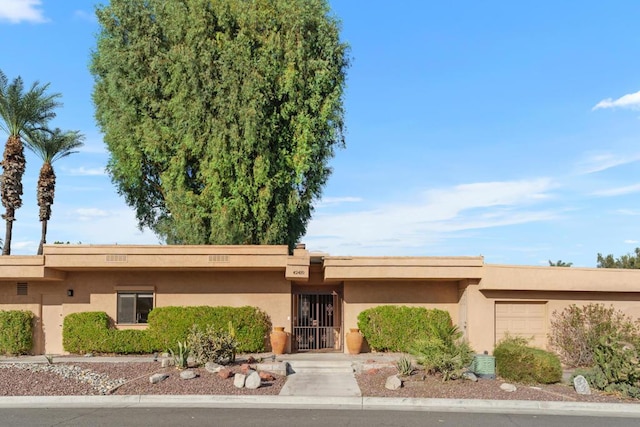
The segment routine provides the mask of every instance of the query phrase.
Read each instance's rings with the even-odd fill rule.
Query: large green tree
[[[39,173],[37,188],[37,201],[39,208],[39,218],[41,222],[41,237],[37,255],[43,254],[43,246],[46,242],[47,227],[51,214],[51,206],[54,204],[56,176],[52,165],[55,161],[68,156],[77,152],[75,150],[83,145],[84,136],[78,131],[69,131],[63,132],[61,129],[57,128],[53,130],[46,129],[29,132],[25,140],[25,145],[42,159],[43,163]]]
[[[97,120],[111,155],[107,169],[119,192],[134,209],[140,226],[148,226],[170,243],[197,244],[287,244],[291,247],[304,234],[313,206],[330,174],[328,163],[337,147],[343,146],[343,93],[348,65],[347,45],[339,39],[339,22],[331,14],[326,0],[113,0],[96,11],[101,28],[90,67],[95,79],[93,95]]]
[[[15,220],[15,211],[22,206],[22,197],[23,192],[22,179],[26,165],[22,137],[25,132],[44,128],[49,120],[55,116],[55,110],[60,104],[56,101],[60,94],[47,94],[48,84],[42,85],[37,82],[33,83],[29,89],[25,91],[23,80],[18,77],[9,82],[5,74],[0,70],[0,128],[9,134],[0,164],[3,170],[0,193],[2,204],[6,210],[2,217],[6,222],[6,227],[4,243],[2,254],[7,256],[11,254],[12,227]]]
[[[640,269],[640,248],[636,248],[634,253],[630,253],[616,258],[611,254],[604,256],[598,252],[597,256],[597,268],[608,268],[631,269]]]

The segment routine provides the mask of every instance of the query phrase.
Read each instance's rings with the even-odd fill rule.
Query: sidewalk
[[[435,399],[389,398],[352,396],[320,396],[311,392],[305,392],[303,386],[297,384],[298,395],[258,396],[184,395],[74,396],[14,396],[0,397],[0,408],[109,408],[130,407],[145,408],[168,407],[293,409],[391,410],[408,411],[493,413],[516,414],[621,417],[640,418],[640,404],[530,401],[465,399]],[[277,356],[277,360],[285,361],[289,363],[298,361],[351,362],[356,370],[369,363],[388,364],[397,359],[398,355],[390,354],[367,354],[353,355],[330,353],[309,353]],[[152,361],[153,357],[82,357],[60,356],[54,359],[59,362],[87,362],[89,358],[93,362],[112,363],[134,361]],[[29,363],[47,363],[44,355],[14,358],[0,357],[0,362]],[[339,385],[354,374],[336,371],[334,380],[325,377],[323,381],[336,381]]]

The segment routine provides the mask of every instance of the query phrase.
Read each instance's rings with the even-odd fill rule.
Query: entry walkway
[[[330,397],[360,397],[361,395],[354,373],[362,371],[364,366],[371,367],[381,365],[387,366],[395,360],[394,355],[385,354],[378,358],[371,354],[355,355],[348,355],[341,353],[298,353],[279,356],[278,359],[288,363],[290,371],[287,380],[280,393],[281,396],[307,396]]]

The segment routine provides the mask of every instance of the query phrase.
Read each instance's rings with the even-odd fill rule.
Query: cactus
[[[171,348],[170,351],[174,359],[177,369],[184,369],[188,368],[188,359],[190,352],[190,348],[186,341],[182,342],[178,341],[178,351],[177,355]]]
[[[396,362],[396,366],[398,371],[401,375],[408,376],[412,374],[414,370],[413,364],[411,359],[405,355],[404,355]]]

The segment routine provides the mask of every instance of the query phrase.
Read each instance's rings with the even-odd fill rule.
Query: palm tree
[[[47,225],[51,215],[51,207],[54,202],[55,184],[56,178],[52,163],[59,159],[66,157],[77,152],[75,150],[83,145],[84,136],[78,131],[71,131],[63,132],[58,128],[52,131],[46,130],[39,130],[27,132],[25,140],[25,145],[43,160],[43,164],[40,170],[37,187],[37,201],[39,208],[39,218],[42,224],[41,238],[37,254],[42,256],[43,250],[43,246],[46,242]]]
[[[24,89],[24,83],[20,77],[15,78],[10,84],[4,73],[0,70],[0,128],[8,133],[9,137],[6,143],[2,161],[0,163],[3,169],[0,193],[2,204],[7,211],[2,216],[6,222],[6,231],[2,255],[10,255],[11,250],[12,226],[15,219],[15,211],[22,206],[22,179],[26,164],[21,136],[29,129],[35,130],[44,128],[47,122],[55,116],[54,109],[60,105],[56,100],[61,94],[46,94],[49,84],[41,85],[36,81],[26,93]]]

